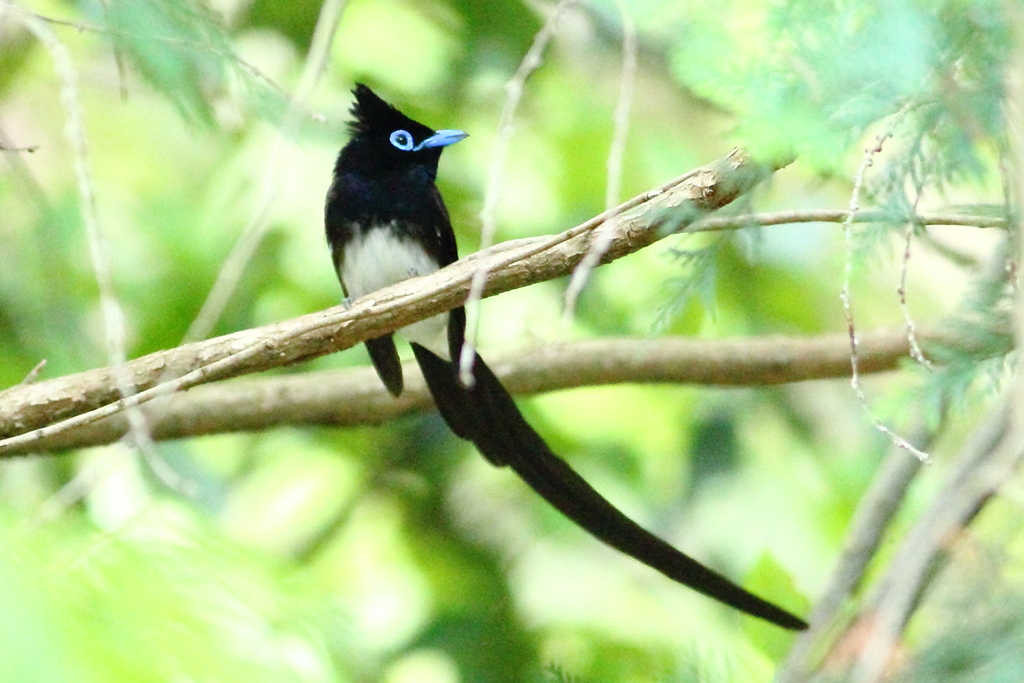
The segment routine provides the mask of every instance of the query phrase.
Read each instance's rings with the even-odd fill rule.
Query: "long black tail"
[[[441,415],[456,435],[473,442],[485,457],[497,466],[508,465],[536,492],[575,523],[605,543],[655,569],[671,579],[732,607],[790,630],[802,630],[808,626],[804,621],[779,607],[756,596],[684,554],[635,523],[606,500],[564,461],[552,452],[544,441],[524,419],[511,397],[481,358],[477,356],[474,365],[475,386],[468,390],[458,381],[456,365],[413,343],[413,350]]]

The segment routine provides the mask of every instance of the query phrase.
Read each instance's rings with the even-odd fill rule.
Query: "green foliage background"
[[[492,469],[430,413],[371,429],[289,428],[160,444],[147,456],[119,446],[0,462],[0,682],[270,681],[426,683],[540,681],[767,681],[792,637],[720,607],[609,551],[579,532],[506,472]],[[738,0],[693,2],[636,0],[622,3],[639,29],[640,57],[622,181],[623,198],[656,186],[741,144],[767,160],[798,160],[741,203],[743,211],[845,207],[865,147],[879,132],[894,131],[861,197],[899,217],[915,206],[1004,214],[1002,83],[1012,39],[996,0]],[[70,51],[78,76],[97,199],[118,298],[126,313],[131,357],[180,343],[263,193],[266,168],[320,10],[315,3],[169,0],[41,1],[20,7],[72,23],[48,25]],[[805,614],[825,583],[852,513],[889,444],[872,427],[843,380],[767,390],[628,386],[574,390],[522,401],[529,419],[582,474],[642,524],[746,585]],[[346,6],[326,74],[302,117],[273,176],[271,226],[212,334],[273,322],[338,304],[340,296],[322,235],[322,205],[354,81],[366,81],[416,119],[472,134],[445,154],[439,175],[464,255],[477,248],[481,205],[506,84],[544,20],[541,12],[514,0],[351,0]],[[844,243],[835,225],[813,224],[671,239],[595,272],[569,328],[559,324],[564,282],[540,284],[484,303],[484,355],[556,339],[662,334],[705,337],[816,333],[846,329],[840,302]],[[4,152],[0,185],[0,387],[16,384],[43,358],[48,378],[108,364],[95,275],[88,256],[59,77],[50,54],[20,26],[17,12],[0,10],[0,124],[5,146],[38,146],[33,153]],[[607,159],[621,68],[621,19],[616,3],[596,1],[575,6],[528,86],[516,124],[499,214],[500,240],[560,231],[604,210]],[[884,417],[903,431],[926,425],[937,433],[936,466],[919,481],[901,526],[924,504],[984,401],[950,414],[978,384],[997,385],[1007,358],[1005,268],[999,230],[921,230],[907,297],[915,318],[971,326],[986,343],[977,356],[951,348],[951,372],[910,370],[866,384]],[[895,284],[903,227],[895,224],[858,228],[854,298],[860,327],[902,324]],[[364,364],[365,352],[352,350],[298,370]],[[1005,509],[990,522],[1000,543],[1014,537]]]

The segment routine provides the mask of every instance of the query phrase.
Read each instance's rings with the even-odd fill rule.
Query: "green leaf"
[[[97,20],[109,27],[117,53],[125,56],[146,82],[174,103],[184,116],[210,123],[214,121],[214,107],[218,99],[238,95],[261,117],[279,121],[287,104],[287,99],[276,86],[235,55],[231,40],[218,16],[201,3],[190,0],[114,0],[92,8]]]
[[[716,277],[716,259],[721,244],[717,242],[711,246],[692,250],[680,249],[673,249],[672,254],[679,262],[681,273],[666,283],[667,299],[661,304],[654,325],[655,334],[662,332],[670,326],[675,318],[681,314],[694,299],[698,299],[707,311],[714,312],[714,289]]]

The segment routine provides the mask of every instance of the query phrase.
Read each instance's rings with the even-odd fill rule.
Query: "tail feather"
[[[456,366],[414,343],[414,352],[442,416],[457,435],[473,442],[485,457],[495,465],[511,467],[530,487],[571,520],[603,542],[660,572],[671,579],[744,612],[792,630],[800,630],[808,627],[804,621],[775,605],[760,598],[681,552],[644,529],[608,502],[564,461],[552,452],[546,443],[526,421],[511,397],[481,358],[476,357],[474,367],[474,387],[467,389],[458,381]]]
[[[503,425],[499,424],[490,427],[484,422],[492,410],[483,408],[473,390],[468,390],[459,382],[454,364],[441,358],[421,345],[412,342],[412,349],[440,413],[451,430],[458,436],[474,443],[483,455],[494,465],[500,467],[508,464],[502,453],[508,448],[501,443],[508,438],[502,432]]]

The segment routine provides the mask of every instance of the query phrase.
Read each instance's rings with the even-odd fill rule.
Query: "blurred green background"
[[[375,428],[298,427],[163,443],[145,455],[121,445],[0,462],[0,682],[263,681],[424,683],[542,681],[767,681],[792,637],[722,607],[607,549],[568,523],[507,471],[493,469],[433,414],[418,414]],[[272,186],[268,229],[210,336],[289,318],[335,305],[341,297],[323,236],[322,206],[355,81],[364,81],[411,116],[434,127],[466,129],[472,137],[444,153],[439,176],[464,255],[474,251],[505,86],[552,7],[509,0],[349,0],[324,73],[296,127],[281,125],[287,94],[296,88],[320,7],[283,0],[38,1],[19,6],[72,24],[44,24],[66,47],[76,71],[98,209],[118,300],[125,311],[129,358],[181,343],[237,239]],[[999,88],[1009,39],[996,2],[637,1],[577,3],[567,12],[519,107],[502,187],[497,240],[560,232],[604,210],[608,159],[622,70],[622,8],[636,25],[639,50],[619,199],[659,185],[742,144],[765,158],[799,157],[740,205],[743,210],[844,208],[866,143],[908,102],[928,106],[905,119],[864,201],[890,207],[928,187],[920,208],[1001,202]],[[826,580],[852,513],[889,444],[871,425],[844,379],[770,389],[630,386],[571,390],[521,401],[523,411],[558,453],[639,523],[752,589],[805,615]],[[577,337],[675,335],[709,338],[841,331],[844,242],[835,224],[805,224],[666,240],[595,272],[570,325],[561,322],[564,281],[544,283],[487,300],[481,309],[483,355]],[[108,364],[103,317],[83,223],[61,80],[52,55],[21,25],[19,10],[0,6],[0,129],[5,147],[38,147],[33,153],[4,152],[0,180],[0,387],[16,384],[43,358],[50,378]],[[929,233],[967,261],[924,244],[912,259],[907,299],[918,320],[937,320],[958,312],[1002,236],[996,231],[950,228]],[[896,285],[903,232],[886,227],[858,231],[853,295],[861,329],[902,323]],[[921,427],[913,370],[866,381],[879,413],[902,431]],[[971,419],[948,424],[942,415],[936,467],[924,474],[903,517],[910,520],[942,477],[943,453],[954,452]],[[367,363],[361,347],[293,369],[299,372]],[[713,256],[698,273],[682,252],[707,248]]]

